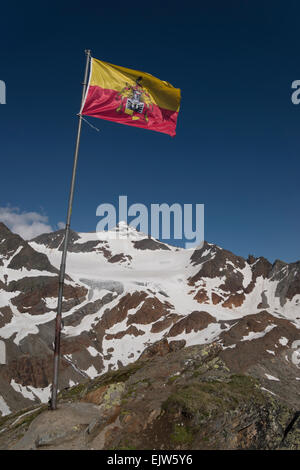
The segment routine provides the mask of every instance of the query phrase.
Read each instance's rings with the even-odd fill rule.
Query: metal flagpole
[[[64,282],[68,244],[73,199],[77,164],[82,122],[82,117],[79,113],[78,127],[74,157],[73,169],[70,190],[68,209],[65,230],[64,242],[59,275],[59,286],[57,312],[55,330],[54,360],[53,367],[52,397],[51,398],[51,409],[55,410],[57,407],[58,377],[60,353],[61,320],[62,304]],[[88,70],[91,54],[91,50],[85,50],[86,58],[86,63],[85,70],[82,93],[81,106],[82,107],[84,101],[87,84]]]

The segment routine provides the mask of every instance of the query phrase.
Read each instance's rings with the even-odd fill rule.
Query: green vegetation
[[[129,379],[129,377],[138,371],[142,367],[143,363],[142,362],[138,363],[132,363],[125,367],[123,367],[118,370],[114,371],[110,371],[91,381],[88,390],[89,391],[93,390],[103,385],[109,385],[114,383],[125,382]]]
[[[121,446],[117,448],[111,449],[114,450],[137,450],[137,448],[136,447],[131,445],[126,445],[128,446]]]
[[[46,409],[47,409],[47,405],[37,405],[37,406],[30,408],[24,409],[9,415],[0,418],[0,429],[7,425],[9,428],[14,429],[18,427],[23,424],[28,424],[29,427],[29,425],[33,419]],[[37,407],[36,411],[33,410]],[[12,424],[16,421],[15,425]],[[23,419],[22,415],[25,415]],[[30,413],[28,412],[33,411]],[[17,418],[22,417],[19,419]]]
[[[63,401],[64,399],[71,400],[76,400],[83,397],[86,393],[88,388],[88,382],[84,382],[79,384],[78,384],[70,388],[64,389],[58,394],[58,400],[62,399]]]
[[[178,380],[179,376],[180,375],[173,375],[175,376],[170,377],[167,382],[167,384],[171,385],[172,383],[176,381],[177,378]]]
[[[47,408],[46,404],[45,406],[41,406],[40,408],[33,412],[25,415],[24,417],[21,417],[13,427],[14,429],[22,427],[23,428],[22,431],[23,431],[27,430],[32,421],[40,414],[46,410]]]
[[[21,439],[28,429],[30,425],[36,417],[47,409],[47,405],[41,405],[30,408],[24,409],[12,414],[6,416],[0,419],[0,429],[4,429],[6,428],[5,432],[0,434],[0,436],[5,435],[9,442],[13,442],[17,439]]]
[[[149,378],[145,378],[143,379],[142,379],[138,381],[133,383],[132,386],[143,386],[145,383],[148,388],[151,384],[151,380]]]
[[[129,377],[138,371],[142,367],[143,363],[139,362],[140,363],[132,363],[127,366],[116,371],[110,371],[92,380],[88,380],[72,387],[61,391],[58,396],[58,399],[67,400],[77,400],[82,398],[88,393],[97,389],[102,386],[109,385],[116,383],[125,382],[129,379]]]
[[[126,450],[124,451],[129,450],[136,450],[138,449],[134,446],[126,446],[120,445],[122,446],[114,447],[110,448],[109,450],[113,451]]]
[[[171,394],[163,404],[163,409],[167,411],[175,411],[179,409],[188,416],[198,415],[198,417],[209,417],[216,413],[231,410],[241,404],[248,403],[252,400],[261,403],[264,399],[262,392],[258,389],[256,380],[248,376],[242,375],[231,375],[229,381],[194,382],[186,386],[178,388],[175,392]]]
[[[175,424],[174,428],[174,432],[172,433],[170,437],[172,442],[176,443],[177,444],[190,444],[193,440],[193,433],[187,428],[183,425],[179,424]]]

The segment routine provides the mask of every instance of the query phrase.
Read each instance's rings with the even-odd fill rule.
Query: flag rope
[[[98,132],[100,132],[100,129],[93,125],[86,119],[81,115],[81,119],[90,126],[90,127]],[[79,117],[79,114],[78,115]]]

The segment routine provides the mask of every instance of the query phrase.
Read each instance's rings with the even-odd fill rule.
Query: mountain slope
[[[216,342],[220,347],[220,357],[234,373],[248,373],[260,379],[265,388],[296,408],[300,408],[299,390],[300,338],[300,262],[288,264],[277,260],[273,265],[263,258],[256,258],[249,256],[247,260],[206,241],[200,249],[186,250],[161,243],[121,223],[112,232],[90,233],[72,232],[67,260],[67,276],[63,302],[62,355],[60,377],[60,389],[71,386],[137,360],[143,353],[151,356],[151,351],[172,350],[178,346],[191,346]],[[0,410],[3,414],[47,400],[50,394],[54,332],[54,323],[58,286],[57,274],[60,263],[63,231],[42,235],[27,243],[1,224],[0,229],[0,338],[6,353],[6,361],[0,367]]]

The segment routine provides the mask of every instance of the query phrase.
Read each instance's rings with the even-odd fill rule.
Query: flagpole
[[[58,377],[59,368],[60,350],[61,325],[62,315],[62,303],[64,283],[69,234],[73,200],[77,165],[80,140],[82,123],[82,117],[80,113],[78,115],[78,128],[74,155],[74,159],[68,206],[67,216],[65,229],[64,242],[59,275],[59,285],[57,311],[55,329],[54,357],[53,368],[52,396],[51,397],[51,409],[55,410],[57,407]],[[91,50],[85,50],[86,58],[86,63],[85,70],[82,93],[81,106],[82,107],[84,101],[87,85],[88,69],[91,56]]]

